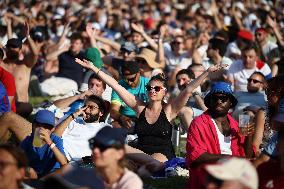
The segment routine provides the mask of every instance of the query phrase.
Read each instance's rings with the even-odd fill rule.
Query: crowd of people
[[[226,188],[231,189],[284,188],[284,55],[284,1],[274,0],[237,1],[233,0],[205,0],[201,1],[189,0],[55,0],[51,1],[35,0],[2,0],[0,4],[0,183],[0,189],[37,188],[75,188],[140,189],[149,187],[142,178],[149,177],[155,179],[173,176],[186,176],[189,180],[184,188],[193,189],[207,189]],[[186,146],[178,146],[186,154],[180,158],[175,143],[186,134]],[[35,97],[41,97],[48,100],[34,107],[30,100]]]

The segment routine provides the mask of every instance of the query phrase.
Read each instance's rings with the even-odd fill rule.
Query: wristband
[[[71,115],[72,119],[75,119],[75,117],[73,113]]]
[[[97,76],[101,70],[102,69],[99,69],[96,74]]]
[[[200,92],[193,92],[192,95],[193,97],[201,94],[198,93]]]
[[[52,149],[56,146],[55,143],[53,143],[49,146],[50,148],[51,149]]]

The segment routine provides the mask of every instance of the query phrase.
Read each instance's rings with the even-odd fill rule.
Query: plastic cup
[[[250,116],[246,114],[240,114],[239,117],[239,133],[242,135],[247,136],[248,134],[248,127],[250,120]]]
[[[33,144],[34,147],[41,147],[46,143],[40,138],[39,129],[41,128],[36,128],[34,133]]]

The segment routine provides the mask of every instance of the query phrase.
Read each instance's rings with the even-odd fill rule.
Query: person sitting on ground
[[[66,156],[69,161],[74,161],[81,160],[83,157],[91,155],[91,151],[88,147],[88,140],[92,137],[102,128],[106,126],[111,126],[103,122],[102,123],[102,118],[107,111],[107,107],[105,105],[105,101],[99,97],[95,95],[90,95],[85,101],[84,107],[78,109],[76,112],[72,113],[63,121],[55,128],[54,133],[58,136],[62,137],[64,149]]]
[[[188,130],[186,149],[186,156],[189,167],[191,169],[190,184],[189,188],[201,188],[201,183],[198,176],[200,173],[199,167],[208,163],[213,163],[226,156],[238,156],[250,158],[254,156],[254,152],[252,144],[252,135],[255,127],[252,124],[248,126],[248,132],[246,137],[239,135],[239,131],[238,124],[228,112],[232,108],[237,104],[237,99],[233,96],[233,92],[230,84],[223,82],[218,82],[212,85],[210,92],[206,95],[204,100],[205,104],[208,108],[208,110],[193,120]]]
[[[38,177],[44,176],[67,164],[67,160],[63,148],[63,143],[60,137],[53,133],[55,125],[55,114],[47,110],[39,110],[35,116],[33,124],[33,130],[32,134],[28,136],[20,143],[20,147],[25,151],[27,155],[29,160],[29,164],[37,173]]]
[[[202,81],[208,76],[208,74],[222,68],[222,66],[218,65],[211,67],[195,80],[188,85],[177,97],[168,104],[164,104],[163,99],[166,95],[167,91],[166,80],[161,75],[157,75],[151,78],[149,84],[144,87],[148,90],[149,101],[148,103],[143,101],[143,100],[129,92],[114,79],[100,70],[89,62],[85,60],[76,59],[76,62],[87,68],[92,70],[115,91],[126,104],[135,111],[137,119],[135,127],[135,132],[138,136],[138,148],[147,154],[152,155],[157,159],[163,162],[167,160],[175,157],[175,156],[171,140],[172,126],[170,122],[176,117],[181,108],[185,105],[195,88],[199,86]]]
[[[125,167],[125,141],[127,133],[125,129],[121,128],[104,127],[92,138],[89,141],[89,145],[92,152],[93,162],[99,174],[102,178],[104,182],[105,188],[122,189],[133,189],[131,188],[139,189],[143,189],[143,183],[141,179],[134,173],[126,168]]]
[[[239,158],[231,157],[233,158],[225,159],[220,159],[217,164],[213,165],[207,165],[205,168],[208,173],[205,183],[205,188],[208,189],[213,189],[211,188],[217,189],[226,188],[249,189],[258,189],[258,177],[257,172],[255,168],[248,160]]]

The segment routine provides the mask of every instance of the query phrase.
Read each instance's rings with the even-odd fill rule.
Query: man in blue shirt
[[[28,157],[29,161],[29,166],[35,170],[39,177],[43,176],[54,171],[64,165],[68,163],[64,153],[62,139],[58,136],[52,133],[54,131],[55,121],[55,114],[47,110],[39,110],[36,115],[33,124],[33,129],[32,134],[28,136],[20,143],[20,147],[25,151]]]
[[[122,73],[123,77],[119,82],[119,84],[125,88],[128,91],[143,101],[146,102],[148,101],[148,97],[146,89],[146,85],[148,84],[149,80],[148,78],[143,77],[140,73],[140,69],[138,63],[131,61],[126,61],[122,66]],[[111,124],[115,127],[120,127],[122,126],[127,128],[131,128],[132,123],[136,116],[135,112],[123,102],[123,100],[119,97],[117,93],[113,91],[112,93],[111,102],[110,116],[114,119],[114,122]]]

